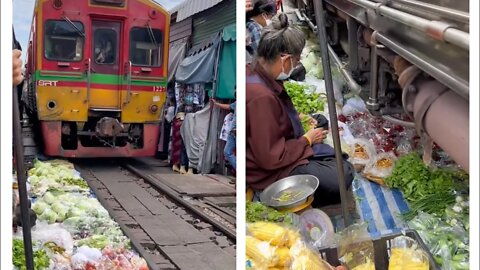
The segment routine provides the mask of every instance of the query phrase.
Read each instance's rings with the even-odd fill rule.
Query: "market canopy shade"
[[[170,44],[169,53],[168,75],[168,82],[172,82],[175,78],[175,74],[177,70],[178,67],[184,58],[186,53],[187,47],[187,42],[183,41],[182,42],[174,43]]]
[[[212,82],[214,77],[214,70],[216,62],[217,54],[217,50],[220,43],[220,36],[215,36],[214,40],[210,40],[206,43],[194,47],[190,50],[188,55],[180,64],[175,75],[177,82],[185,84],[206,83]]]

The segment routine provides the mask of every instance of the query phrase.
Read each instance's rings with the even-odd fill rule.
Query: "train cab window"
[[[94,33],[94,50],[95,62],[98,64],[115,64],[116,62],[117,38],[117,34],[114,30],[110,29],[97,29]]]
[[[131,30],[130,37],[130,60],[133,65],[144,66],[160,66],[162,58],[162,33],[159,29],[145,28],[136,27]]]
[[[82,23],[63,20],[59,21],[50,20],[45,23],[45,57],[50,60],[63,61],[81,61],[83,56],[84,34],[84,28]]]

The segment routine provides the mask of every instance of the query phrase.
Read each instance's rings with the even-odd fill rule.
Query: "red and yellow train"
[[[28,49],[26,79],[28,94],[26,104],[39,126],[45,154],[49,156],[76,157],[118,157],[151,156],[155,155],[160,130],[159,125],[166,96],[170,14],[153,0],[36,0]]]

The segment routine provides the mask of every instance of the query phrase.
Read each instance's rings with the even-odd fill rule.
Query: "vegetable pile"
[[[28,180],[32,188],[30,192],[33,196],[41,196],[48,191],[62,191],[83,192],[85,193],[89,191],[89,187],[86,181],[79,176],[74,174],[74,171],[69,163],[59,162],[52,162],[52,163],[35,160],[34,167],[29,172],[29,176]]]
[[[246,219],[247,223],[251,223],[259,221],[267,221],[288,224],[292,224],[292,219],[290,215],[282,213],[259,202],[248,202],[247,200],[246,207]]]
[[[469,235],[464,226],[456,222],[452,222],[452,218],[449,223],[443,219],[424,213],[420,213],[417,217],[409,222],[409,227],[417,231],[429,249],[437,263],[442,266],[442,269],[463,270],[469,269]]]
[[[13,265],[20,270],[26,270],[27,268],[25,262],[25,255],[24,244],[22,239],[13,239]],[[37,248],[33,251],[34,261],[34,269],[47,269],[50,265],[50,260],[46,252],[43,248]],[[38,246],[38,243],[31,243],[35,246]]]
[[[278,269],[305,270],[327,270],[332,268],[328,263],[322,260],[317,252],[309,248],[302,240],[300,235],[297,231],[285,228],[278,224],[267,222],[257,222],[249,224],[247,230],[249,235],[246,236],[246,269],[270,269],[274,268]]]
[[[432,214],[442,215],[447,207],[455,202],[455,193],[456,189],[462,189],[461,184],[465,183],[467,175],[452,170],[444,169],[436,169],[434,170],[427,168],[417,153],[411,153],[404,156],[400,157],[396,163],[391,175],[385,179],[385,183],[390,187],[395,188],[399,188],[403,193],[405,198],[410,204],[411,211],[404,216],[408,220],[412,219],[420,211]]]
[[[119,226],[109,215],[105,208],[94,198],[90,197],[91,192],[86,181],[76,174],[71,164],[61,161],[45,162],[35,161],[35,167],[29,171],[29,181],[32,187],[30,194],[37,198],[31,209],[38,215],[38,222],[32,230],[32,239],[36,242],[35,257],[35,269],[51,269],[48,265],[55,265],[55,269],[69,270],[100,269],[135,270],[148,270],[145,260],[132,251],[130,241],[123,233]],[[14,264],[17,269],[25,269],[24,262],[23,239],[14,239]]]

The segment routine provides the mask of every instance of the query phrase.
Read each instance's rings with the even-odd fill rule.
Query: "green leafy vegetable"
[[[13,239],[13,265],[17,267],[20,270],[26,270],[25,255],[24,243],[22,239]],[[50,260],[47,255],[44,249],[34,250],[34,269],[37,270],[47,269],[50,265]]]
[[[266,221],[275,222],[279,223],[292,224],[292,218],[287,214],[282,213],[272,208],[266,206],[259,202],[246,202],[246,218],[247,222],[252,223],[258,221]]]
[[[324,110],[325,98],[322,98],[320,94],[316,93],[307,93],[308,86],[303,85],[293,82],[288,81],[283,84],[288,94],[292,100],[293,104],[296,109],[298,113],[307,114],[311,114],[321,112]]]
[[[447,206],[455,202],[455,190],[469,177],[461,172],[445,169],[438,169],[432,170],[427,167],[417,153],[411,153],[398,159],[391,175],[385,179],[385,183],[390,187],[400,189],[404,195],[405,199],[410,203],[411,211],[406,213],[404,217],[408,220],[412,219],[419,210],[430,214],[443,214]]]

